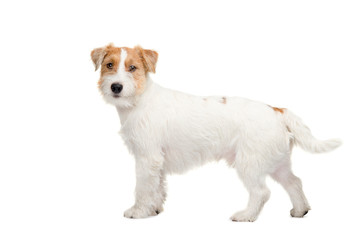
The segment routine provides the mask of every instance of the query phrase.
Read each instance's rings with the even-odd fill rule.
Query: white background
[[[290,1],[130,1],[1,1],[0,6],[0,115],[0,239],[266,239],[327,239],[333,237],[341,239],[361,239],[361,123],[362,10],[360,1]],[[90,59],[91,49],[105,45],[112,41],[118,46],[133,46],[138,44],[159,51],[159,60],[154,81],[167,87],[199,95],[236,95],[258,100],[274,106],[287,107],[303,118],[318,138],[341,137],[345,145],[332,153],[317,155],[308,154],[296,148],[293,155],[293,170],[302,179],[312,210],[303,220],[289,217],[291,205],[287,195],[281,187],[269,179],[268,184],[273,194],[256,223],[234,223],[229,220],[230,215],[246,206],[247,193],[233,170],[221,162],[207,165],[181,176],[168,177],[169,193],[164,212],[156,217],[133,221],[123,217],[123,211],[132,205],[135,181],[134,162],[118,134],[120,126],[117,114],[113,107],[104,103],[97,88],[98,75]]]

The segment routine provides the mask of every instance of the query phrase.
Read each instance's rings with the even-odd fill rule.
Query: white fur
[[[106,101],[116,106],[121,122],[122,127],[120,133],[131,153],[136,157],[136,174],[137,180],[135,194],[135,205],[125,212],[125,216],[131,218],[142,218],[155,215],[163,210],[163,204],[166,198],[165,181],[166,174],[181,173],[211,161],[226,160],[229,165],[235,168],[250,194],[249,202],[245,210],[236,213],[230,218],[235,221],[254,221],[262,210],[264,203],[268,200],[270,193],[265,183],[266,176],[270,175],[284,187],[289,195],[293,204],[291,215],[295,217],[302,217],[310,208],[303,192],[300,179],[293,175],[290,166],[290,158],[293,142],[312,152],[320,152],[329,151],[340,145],[340,141],[319,141],[313,138],[308,128],[294,115],[290,111],[285,109],[283,114],[275,110],[266,104],[242,98],[232,97],[202,97],[190,95],[164,88],[156,84],[148,77],[145,91],[139,96],[135,94],[135,88],[131,74],[120,68],[121,72],[114,76],[107,78],[102,87]],[[114,82],[120,82],[123,86],[121,98],[113,98],[109,86]],[[123,62],[127,54],[122,51],[121,59]]]

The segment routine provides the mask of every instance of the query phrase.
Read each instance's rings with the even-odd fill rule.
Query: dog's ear
[[[91,58],[93,62],[95,67],[95,71],[97,70],[102,63],[105,56],[107,52],[105,47],[101,48],[95,48],[91,53]]]
[[[145,49],[139,46],[136,46],[135,49],[141,58],[143,62],[146,69],[146,71],[150,72],[155,73],[156,69],[156,65],[158,58],[158,54],[156,51]]]

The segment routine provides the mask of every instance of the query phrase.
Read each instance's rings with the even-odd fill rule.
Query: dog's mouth
[[[114,99],[115,98],[119,98],[120,96],[117,94],[113,94]]]

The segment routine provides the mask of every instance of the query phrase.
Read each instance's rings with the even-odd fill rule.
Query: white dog
[[[255,221],[270,195],[265,180],[268,175],[281,184],[289,194],[293,207],[290,213],[294,217],[302,217],[311,209],[302,189],[301,180],[292,173],[290,157],[293,145],[298,145],[308,152],[325,152],[333,150],[342,143],[337,139],[321,141],[314,138],[306,125],[289,110],[274,107],[258,102],[236,97],[204,97],[194,96],[160,87],[150,79],[149,72],[154,73],[158,56],[157,52],[139,47],[131,48],[124,47],[118,48],[111,44],[105,47],[93,49],[91,55],[96,71],[101,65],[101,76],[99,82],[99,88],[108,103],[115,105],[122,125],[120,133],[130,151],[136,158],[136,175],[135,204],[123,214],[127,218],[143,218],[156,215],[162,211],[166,196],[165,175],[172,173],[181,173],[210,161],[225,159],[230,166],[234,168],[245,185],[250,195],[248,204],[245,210],[237,212],[230,218],[234,221]]]

